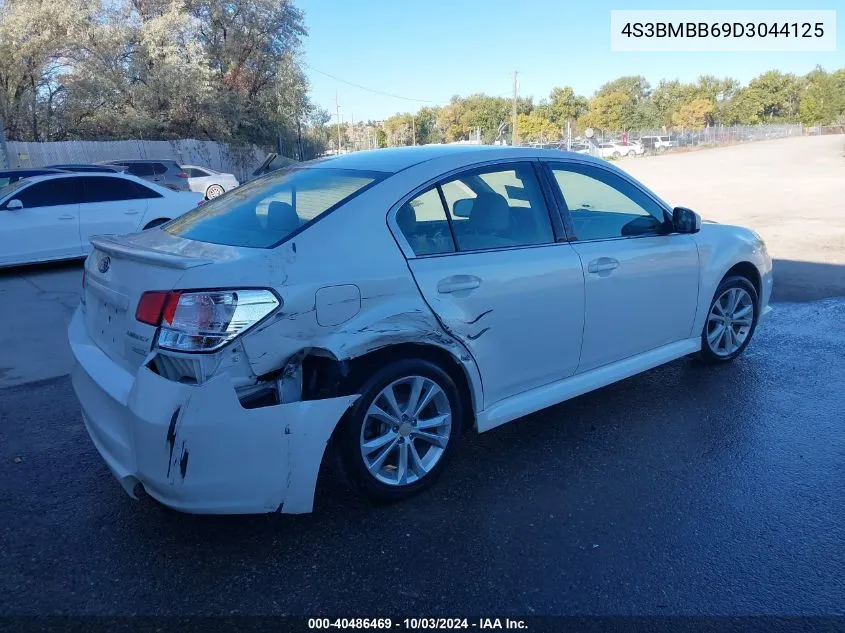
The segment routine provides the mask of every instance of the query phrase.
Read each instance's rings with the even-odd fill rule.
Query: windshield
[[[274,173],[241,186],[163,226],[169,234],[193,240],[240,247],[269,248],[277,245],[304,226],[331,211],[387,175],[379,172],[321,168],[295,168]]]

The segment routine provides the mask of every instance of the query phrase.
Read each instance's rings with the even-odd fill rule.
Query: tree
[[[715,104],[710,99],[704,98],[699,98],[684,105],[672,115],[672,126],[678,129],[702,129],[711,122],[711,118],[715,110]]]
[[[626,93],[622,91],[614,91],[597,95],[591,100],[588,113],[583,119],[584,125],[607,131],[618,131],[624,129],[623,122],[633,103],[632,98]]]
[[[538,141],[543,142],[560,138],[561,134],[560,127],[535,110],[535,111],[529,114],[519,114],[517,120],[518,137],[523,141],[530,142],[534,142]]]
[[[806,125],[829,124],[836,120],[837,116],[845,112],[845,85],[840,85],[837,74],[829,74],[819,67],[817,67],[806,76],[799,104],[799,120]],[[844,78],[845,71],[839,71]]]
[[[550,121],[561,129],[565,128],[568,121],[573,121],[586,113],[589,107],[588,101],[585,97],[577,95],[570,86],[553,88],[547,101],[541,102],[537,108],[541,115]]]
[[[651,95],[651,100],[654,105],[657,117],[659,121],[659,125],[670,125],[674,114],[680,110],[683,106],[693,101],[696,97],[696,87],[691,84],[683,83],[677,80],[667,81],[662,79]]]
[[[644,76],[624,76],[606,83],[600,87],[595,96],[597,97],[616,92],[620,92],[628,96],[632,102],[636,103],[648,99],[651,92],[651,88],[649,83]]]

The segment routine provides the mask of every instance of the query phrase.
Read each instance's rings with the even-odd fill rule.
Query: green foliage
[[[524,142],[528,142],[556,140],[561,137],[561,128],[541,114],[537,109],[529,114],[519,114],[517,120],[517,129],[519,139]]]
[[[122,138],[169,139],[191,137],[283,147],[289,153],[300,153],[302,128],[315,152],[322,132],[307,125],[313,108],[308,96],[308,85],[297,56],[305,30],[302,13],[288,0],[71,0],[51,4],[42,0],[9,0],[0,3],[0,115],[10,138],[26,140],[101,139]]]
[[[676,111],[672,115],[672,126],[678,129],[702,129],[711,122],[711,118],[715,110],[715,103],[710,99],[701,97],[683,105]]]

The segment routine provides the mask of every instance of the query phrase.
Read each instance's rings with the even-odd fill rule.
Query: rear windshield
[[[377,172],[321,168],[294,168],[271,174],[238,187],[167,224],[164,229],[172,235],[198,241],[242,247],[269,248],[276,246],[302,227],[331,211],[387,175]]]

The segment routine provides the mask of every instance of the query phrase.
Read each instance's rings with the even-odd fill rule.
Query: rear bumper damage
[[[227,375],[222,374],[196,386],[166,380],[143,365],[133,375],[107,356],[88,336],[81,313],[77,311],[69,327],[69,339],[76,361],[72,374],[73,386],[81,404],[84,422],[92,441],[119,482],[131,497],[138,483],[156,500],[177,510],[194,513],[300,513],[311,512],[318,473],[327,442],[342,415],[359,396],[355,395],[289,403],[244,410]]]

